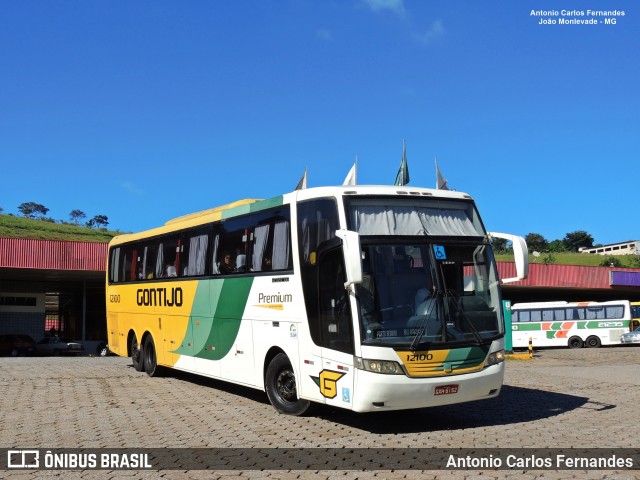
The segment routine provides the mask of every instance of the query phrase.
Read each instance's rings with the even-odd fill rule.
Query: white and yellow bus
[[[620,336],[625,333],[630,331],[631,319],[630,302],[626,300],[602,302],[583,302],[571,303],[562,301],[556,302],[523,303],[511,305],[512,318],[512,339],[514,348],[523,348],[528,347],[530,339],[534,348],[539,347],[559,347],[580,348],[585,347],[596,348],[602,345],[621,345]]]
[[[161,369],[169,367],[264,390],[279,413],[303,414],[313,401],[362,412],[417,408],[497,397],[503,381],[504,337],[500,284],[489,239],[472,198],[464,193],[408,187],[366,186],[306,188],[268,200],[245,200],[173,220],[156,229],[114,238],[109,247],[106,294],[109,348],[118,355],[131,357],[135,368],[155,377]],[[491,234],[513,241],[520,279],[528,272],[526,245],[521,237]]]

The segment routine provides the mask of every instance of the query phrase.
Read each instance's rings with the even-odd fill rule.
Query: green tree
[[[86,214],[80,210],[75,209],[77,210],[72,210],[69,215],[70,219],[74,224],[79,225],[80,221],[81,220],[85,218],[86,218]]]
[[[563,252],[567,251],[567,249],[563,241],[561,240],[553,240],[553,241],[549,243],[548,250],[550,252]]]
[[[18,206],[18,209],[25,217],[30,218],[44,217],[47,213],[49,209],[40,204],[33,202],[25,202]]]
[[[556,258],[554,254],[552,253],[550,253],[544,257],[542,261],[542,263],[546,265],[555,263],[556,262]]]
[[[91,228],[100,228],[98,227],[106,228],[109,222],[108,221],[108,217],[104,215],[97,215],[88,221],[86,225]]]
[[[530,233],[525,236],[525,241],[526,241],[529,252],[537,251],[540,252],[545,252],[549,247],[549,243],[542,235],[535,233]]]
[[[606,258],[600,263],[600,266],[602,266],[609,267],[607,266],[616,267],[622,267],[622,263],[620,259],[614,256],[610,256]]]
[[[567,233],[563,240],[563,242],[569,251],[577,252],[581,248],[591,248],[593,245],[594,239],[588,232],[580,230],[569,233]]]
[[[505,253],[508,251],[508,242],[506,239],[500,238],[491,238],[491,244],[494,251],[494,252],[498,254]]]

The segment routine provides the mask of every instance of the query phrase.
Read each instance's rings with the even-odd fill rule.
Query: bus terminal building
[[[54,332],[71,340],[80,340],[85,346],[85,353],[94,353],[98,344],[106,339],[105,276],[107,248],[107,243],[9,238],[0,238],[0,334],[27,334],[37,341]]]
[[[54,333],[83,342],[86,353],[94,353],[96,346],[107,339],[106,324],[105,282],[107,259],[107,243],[12,238],[0,238],[0,334],[26,334],[37,340]],[[529,277],[525,280],[503,286],[503,298],[514,303],[548,301],[594,301],[621,300],[640,301],[640,268],[593,267],[531,263]],[[516,266],[507,262],[497,262],[501,278],[514,277]]]

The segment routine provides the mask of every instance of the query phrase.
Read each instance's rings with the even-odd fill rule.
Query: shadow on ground
[[[391,434],[414,433],[425,431],[454,430],[529,422],[552,417],[580,408],[589,408],[595,413],[617,407],[615,405],[593,402],[585,397],[536,389],[504,385],[498,398],[473,402],[413,410],[369,413],[357,413],[346,410],[320,405],[314,409],[310,416],[378,434]],[[264,404],[268,404],[266,393],[257,390],[182,372],[172,371],[166,374],[172,377],[246,398]]]
[[[377,434],[391,434],[414,433],[425,431],[454,430],[529,422],[552,417],[580,408],[590,408],[595,412],[615,408],[615,405],[592,403],[588,398],[536,389],[508,386],[504,385],[498,398],[474,402],[413,410],[390,412],[357,414],[348,411],[323,409],[317,413],[323,418]]]

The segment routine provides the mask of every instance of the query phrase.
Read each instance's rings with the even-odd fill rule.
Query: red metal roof
[[[610,272],[614,271],[619,272],[640,272],[640,269],[619,267],[601,267],[566,265],[544,264],[532,264],[530,266],[529,278],[508,285],[512,286],[535,287],[583,288],[596,288],[611,289]],[[516,277],[515,266],[514,262],[497,262],[500,278]]]
[[[24,239],[17,238],[0,238],[0,267],[12,268],[70,270],[99,271],[105,271],[108,244],[104,243],[71,241]]]
[[[98,271],[105,271],[108,245],[105,243],[11,238],[0,238],[0,267],[11,268]],[[528,279],[510,284],[510,286],[533,287],[586,288],[611,289],[610,272],[640,272],[640,269],[616,267],[595,267],[549,264],[530,264],[530,273]],[[515,277],[515,264],[511,262],[497,262],[500,278]]]

